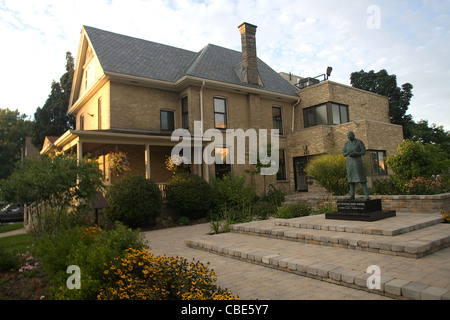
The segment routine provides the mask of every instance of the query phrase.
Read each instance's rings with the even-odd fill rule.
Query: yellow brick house
[[[68,112],[76,117],[76,129],[68,131],[58,138],[46,140],[40,154],[56,152],[73,153],[80,157],[90,154],[98,163],[104,174],[105,185],[112,185],[117,178],[109,167],[109,153],[121,151],[127,153],[132,174],[143,175],[162,185],[172,176],[165,168],[165,159],[178,142],[172,139],[173,131],[180,128],[188,130],[192,142],[199,141],[204,148],[207,144],[195,133],[195,126],[200,124],[202,132],[213,127],[225,133],[226,129],[279,129],[279,172],[271,176],[248,176],[248,181],[254,185],[259,194],[265,189],[263,183],[289,191],[307,191],[308,187],[302,175],[302,167],[311,156],[340,149],[350,128],[365,142],[367,147],[381,157],[393,154],[402,140],[401,127],[390,124],[386,98],[326,80],[301,88],[284,74],[279,74],[256,56],[256,26],[244,22],[238,28],[241,34],[242,52],[208,44],[199,53],[85,26],[82,28]],[[251,164],[237,164],[234,160],[231,164],[203,163],[191,164],[191,171],[208,181],[213,177],[219,177],[230,171],[241,174],[252,168]],[[217,154],[238,156],[229,150],[230,146],[225,143],[221,148],[215,148]],[[388,138],[380,135],[387,132]]]

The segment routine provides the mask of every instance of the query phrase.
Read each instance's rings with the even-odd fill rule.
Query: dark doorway
[[[308,157],[304,156],[306,157],[299,157],[293,158],[294,169],[295,183],[295,191],[308,192],[307,175],[305,169],[308,162]]]

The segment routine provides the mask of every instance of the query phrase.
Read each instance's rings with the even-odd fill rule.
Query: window
[[[320,125],[335,125],[344,123],[348,122],[348,106],[334,103],[328,103],[304,109],[303,111],[304,121],[304,128]]]
[[[174,112],[172,111],[168,111],[162,110],[160,111],[161,131],[173,131],[174,129]]]
[[[187,97],[183,97],[181,100],[181,104],[182,122],[182,128],[185,129],[189,129],[189,125],[188,108],[188,101]]]
[[[281,107],[277,107],[273,106],[272,108],[273,126],[274,129],[278,129],[280,135],[283,134],[282,114],[282,110]]]
[[[223,178],[227,173],[231,172],[231,163],[230,158],[229,160],[230,154],[228,148],[229,147],[216,147],[214,151],[215,153],[215,177],[218,178]]]
[[[224,129],[228,128],[227,127],[227,110],[226,99],[220,98],[214,98],[214,118],[215,128]]]
[[[98,130],[101,130],[102,128],[102,100],[100,97],[98,100]]]
[[[348,122],[348,107],[344,105],[341,105],[332,103],[331,105],[332,109],[332,124],[335,125],[344,123]]]
[[[95,67],[93,59],[85,69],[85,89],[89,89],[87,88],[93,83],[95,79],[95,75],[94,73]]]
[[[276,176],[277,176],[277,180],[286,180],[286,173],[285,154],[285,150],[281,149],[279,151],[279,169]]]
[[[81,116],[80,114],[79,123],[80,121],[79,125],[79,129],[81,130],[84,130],[84,114],[82,114]]]
[[[387,168],[385,163],[386,153],[385,151],[369,151],[370,162],[371,166],[371,171],[372,175],[386,175],[387,173]]]
[[[308,127],[319,125],[328,124],[327,110],[327,106],[325,103],[324,105],[320,105],[315,107],[305,109],[304,114],[305,128]]]

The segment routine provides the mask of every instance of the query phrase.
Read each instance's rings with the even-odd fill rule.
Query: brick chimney
[[[256,44],[256,39],[255,35],[257,26],[244,22],[238,27],[241,34],[242,52],[242,61],[243,69],[246,75],[246,82],[251,84],[260,85],[257,63]]]

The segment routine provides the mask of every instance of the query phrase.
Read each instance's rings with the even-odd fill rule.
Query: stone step
[[[346,221],[329,219],[324,220],[323,215],[317,215],[288,219],[275,219],[275,225],[309,229],[314,229],[332,231],[337,231],[351,233],[367,234],[393,236],[428,227],[442,222],[442,218],[440,215],[430,214],[411,214],[399,213],[395,218],[380,220],[375,222],[367,222],[344,220]]]
[[[450,295],[450,284],[440,281],[436,284],[434,276],[443,279],[448,279],[448,272],[442,268],[442,263],[447,263],[438,257],[431,257],[427,265],[432,265],[435,269],[426,268],[431,276],[423,275],[424,263],[420,263],[422,259],[408,259],[403,257],[382,255],[371,252],[360,251],[288,241],[259,236],[255,234],[223,233],[184,240],[187,246],[247,262],[256,264],[308,277],[399,299],[448,299]],[[373,276],[369,267],[374,266],[379,267],[379,287],[374,287],[375,282],[371,282],[369,277]]]
[[[419,258],[450,246],[450,225],[439,223],[435,216],[431,217],[417,217],[416,222],[412,222],[415,218],[406,213],[400,216],[369,223],[356,221],[344,221],[331,222],[321,215],[290,219],[274,219],[231,225],[230,230],[234,233],[240,233],[310,244],[371,252],[375,253],[393,255],[411,258]]]

